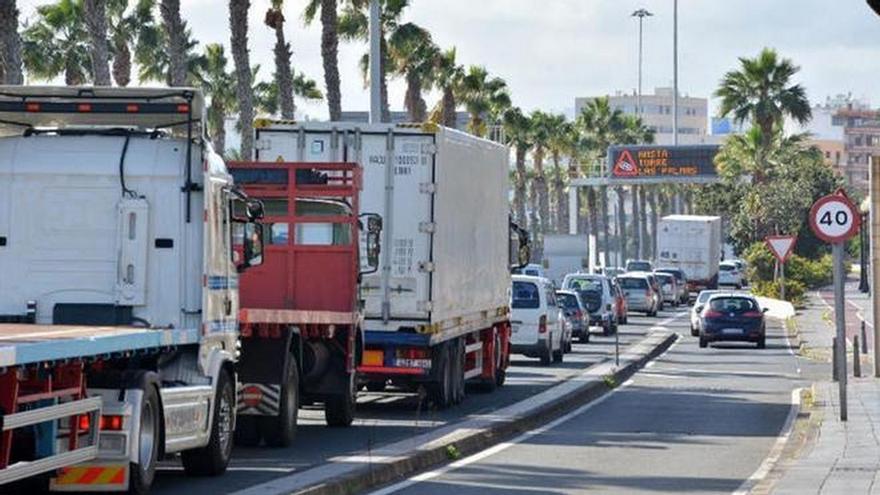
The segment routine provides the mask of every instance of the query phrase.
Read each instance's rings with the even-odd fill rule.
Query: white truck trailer
[[[719,266],[722,254],[721,218],[716,216],[678,215],[669,215],[661,219],[658,225],[658,252],[657,267],[675,267],[683,269],[688,279],[689,290],[693,292],[705,289],[717,289]]]
[[[570,273],[587,272],[589,268],[588,247],[588,237],[584,235],[554,234],[546,234],[544,238],[544,258],[542,262],[547,277],[555,282],[560,288],[566,275]]]
[[[502,145],[450,129],[434,126],[361,125],[346,123],[303,124],[263,121],[256,123],[257,160],[264,162],[355,162],[361,164],[364,176],[360,202],[361,213],[378,214],[383,219],[381,264],[377,273],[363,277],[361,292],[365,310],[364,347],[358,364],[359,381],[373,391],[383,389],[389,384],[414,388],[424,386],[438,408],[463,401],[466,381],[471,380],[491,389],[503,383],[509,358],[510,229],[508,195],[508,149]]]
[[[208,145],[200,128],[205,116],[202,96],[193,89],[121,89],[73,87],[0,87],[0,432],[0,493],[6,484],[27,478],[47,481],[54,491],[148,491],[160,457],[178,452],[188,475],[214,475],[224,472],[231,453],[235,413],[236,360],[238,337],[238,272],[261,261],[261,230],[254,222],[262,208],[236,191],[222,159]],[[245,232],[243,253],[232,248],[233,231]],[[244,203],[247,218],[233,218],[233,202]]]

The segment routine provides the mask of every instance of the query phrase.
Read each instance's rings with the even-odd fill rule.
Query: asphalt
[[[802,375],[800,359],[791,352],[779,322],[768,325],[767,350],[757,350],[752,344],[721,344],[699,350],[696,338],[690,336],[683,318],[669,328],[683,335],[677,345],[610,395],[546,426],[462,460],[379,490],[375,494],[455,494],[622,493],[734,493],[760,469],[792,414],[792,391],[811,383]]]
[[[513,356],[506,384],[491,394],[470,391],[463,405],[440,411],[424,408],[415,394],[363,392],[359,398],[357,421],[351,428],[330,428],[325,425],[322,410],[315,408],[301,409],[298,436],[293,446],[282,449],[236,447],[230,467],[225,475],[217,478],[190,478],[185,476],[176,460],[162,462],[151,494],[230,493],[319,466],[335,458],[364,453],[398,441],[476,416],[480,416],[521,401],[576,375],[582,370],[613,357],[615,338],[593,334],[588,344],[574,343],[573,352],[565,355],[565,362],[544,367],[535,359]],[[674,314],[668,312],[659,318],[630,316],[630,324],[619,327],[620,349],[640,340],[663,318]]]

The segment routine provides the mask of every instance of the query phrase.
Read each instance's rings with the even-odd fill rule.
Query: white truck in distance
[[[588,239],[586,235],[553,234],[545,234],[544,239],[544,255],[543,264],[545,268],[546,277],[556,282],[557,287],[561,287],[563,281],[566,275],[571,273],[588,272]]]
[[[261,261],[261,230],[254,222],[262,208],[235,190],[224,163],[207,142],[201,128],[206,112],[201,94],[188,88],[140,89],[0,86],[0,407],[0,493],[6,484],[45,473],[53,490],[148,492],[161,456],[179,453],[186,474],[215,475],[224,472],[231,454],[236,400],[235,389],[238,334],[238,272]],[[245,201],[246,219],[232,218],[235,201]],[[231,243],[236,230],[245,239],[243,252],[236,253]]]
[[[717,289],[722,246],[721,218],[716,216],[678,215],[669,215],[661,219],[658,225],[657,243],[658,255],[656,268],[675,267],[683,269],[687,277],[689,290],[694,293],[704,289]]]

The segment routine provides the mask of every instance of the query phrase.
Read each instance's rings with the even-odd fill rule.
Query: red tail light
[[[540,334],[543,334],[547,332],[547,319],[546,315],[542,315],[539,319],[539,329],[538,329]]]
[[[81,414],[78,419],[78,428],[80,432],[86,432],[90,429],[91,425],[91,414]]]
[[[121,431],[122,427],[123,420],[122,416],[116,415],[102,415],[100,421],[100,430]]]
[[[578,319],[582,319],[583,317],[583,312],[579,309],[575,311],[575,317]]]
[[[704,318],[710,318],[708,319],[715,318],[719,318],[723,316],[724,315],[720,312],[712,310],[707,310],[703,315]]]
[[[742,317],[753,318],[761,318],[763,315],[763,313],[758,311],[750,311],[743,313]]]

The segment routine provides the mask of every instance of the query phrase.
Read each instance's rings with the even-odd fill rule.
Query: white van
[[[548,279],[524,275],[512,275],[511,314],[512,331],[511,338],[511,353],[540,358],[542,365],[549,365],[551,361],[562,362],[564,353],[563,319],[560,308],[557,303],[554,287]]]

